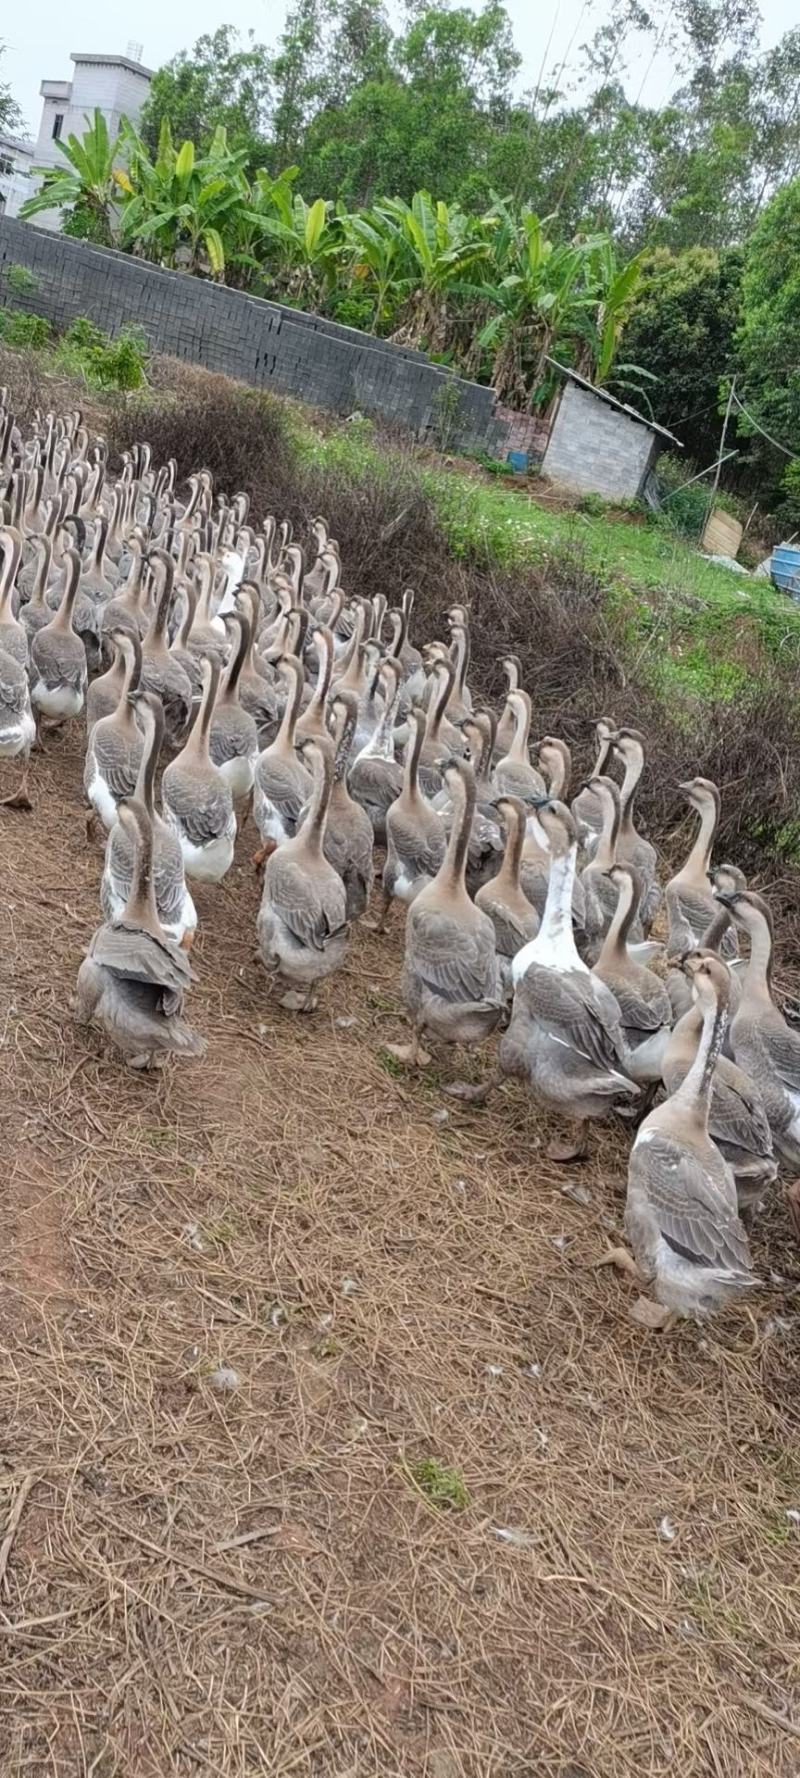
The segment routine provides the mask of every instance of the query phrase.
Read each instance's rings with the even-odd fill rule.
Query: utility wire
[[[800,456],[772,437],[748,411],[738,397],[734,393],[733,400],[737,408],[754,428],[759,433],[776,449],[793,461],[800,461]]]

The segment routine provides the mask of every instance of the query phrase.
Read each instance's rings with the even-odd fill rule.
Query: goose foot
[[[377,919],[363,918],[361,923],[363,928],[382,936],[386,929],[386,923],[393,897],[384,890],[382,894],[381,905]]]
[[[17,791],[0,800],[0,806],[26,812],[33,812],[34,805],[28,793],[28,773],[26,769]]]
[[[593,1262],[596,1269],[608,1266],[612,1266],[619,1271],[623,1272],[641,1282],[642,1278],[635,1260],[633,1256],[628,1249],[620,1245],[615,1247],[609,1246],[604,1254]]]
[[[313,991],[305,991],[297,989],[289,989],[279,996],[277,1004],[284,1009],[307,1013],[315,1010],[318,1004],[318,998]]]
[[[412,1068],[419,1068],[428,1066],[431,1062],[432,1058],[429,1053],[422,1048],[419,1039],[416,1035],[410,1044],[389,1044],[380,1046],[396,1060]]]
[[[555,1139],[545,1151],[547,1158],[559,1163],[567,1163],[587,1159],[588,1145],[585,1127],[581,1124],[573,1140],[568,1139],[561,1141]]]
[[[276,841],[269,839],[260,846],[252,856],[252,860],[256,873],[262,871],[267,860],[276,849]]]
[[[628,1319],[637,1326],[648,1330],[666,1333],[674,1326],[678,1319],[676,1312],[671,1310],[647,1297],[641,1295],[628,1310]]]
[[[501,1082],[503,1076],[496,1070],[481,1083],[475,1084],[464,1082],[457,1082],[447,1085],[444,1090],[446,1094],[465,1103],[480,1106],[485,1104],[490,1094]]]

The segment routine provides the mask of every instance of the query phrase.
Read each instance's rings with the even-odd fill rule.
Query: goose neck
[[[721,1050],[727,1023],[727,1005],[715,998],[702,1007],[702,1029],[694,1058],[681,1084],[672,1096],[672,1103],[677,1102],[707,1122],[708,1108],[715,1065]]]
[[[700,826],[681,874],[706,884],[718,821],[718,811],[715,801],[709,799],[703,806],[700,813]]]
[[[476,795],[474,780],[462,780],[461,805],[454,816],[445,856],[440,872],[440,881],[452,892],[466,894],[465,883],[465,871],[469,840],[475,811]]]

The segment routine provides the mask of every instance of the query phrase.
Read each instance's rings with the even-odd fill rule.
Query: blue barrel
[[[509,450],[507,454],[507,461],[511,468],[516,473],[523,474],[527,472],[529,465],[529,459],[527,451],[517,450]]]
[[[800,604],[800,546],[781,545],[773,550],[771,561],[771,576],[773,583]]]

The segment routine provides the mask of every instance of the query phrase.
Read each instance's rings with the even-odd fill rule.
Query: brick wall
[[[496,455],[505,454],[505,427],[497,417],[491,389],[444,373],[423,355],[287,307],[259,299],[11,220],[0,218],[0,300],[43,315],[60,329],[77,315],[85,315],[113,335],[127,322],[140,325],[154,348],[261,387],[296,396],[342,415],[357,411],[397,423],[422,439],[428,438],[447,449],[484,450]],[[3,270],[12,263],[27,266],[36,276],[36,287],[24,297],[8,293]]]
[[[608,499],[636,498],[654,453],[655,437],[645,422],[639,422],[577,385],[566,381],[543,458],[542,469],[552,481],[568,489],[597,492]]]

